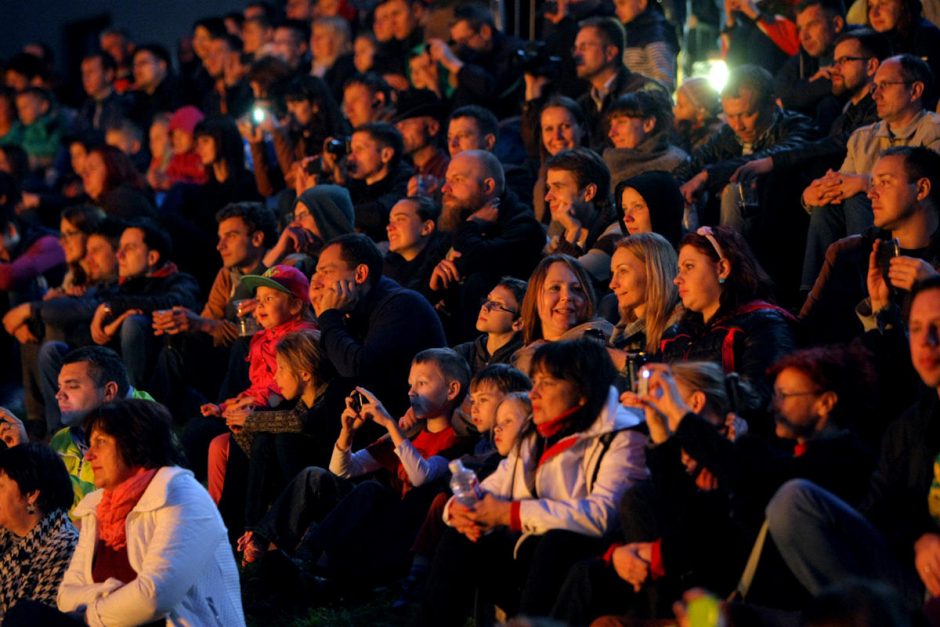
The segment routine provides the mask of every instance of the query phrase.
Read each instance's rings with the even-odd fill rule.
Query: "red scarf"
[[[564,428],[568,426],[569,418],[578,411],[582,409],[583,405],[578,405],[567,410],[558,416],[544,423],[536,425],[536,429],[540,436],[544,438],[549,438],[561,432]]]
[[[99,539],[107,546],[114,550],[120,550],[126,548],[126,517],[138,502],[159,469],[145,469],[141,468],[131,477],[123,482],[112,490],[105,490],[97,509]]]

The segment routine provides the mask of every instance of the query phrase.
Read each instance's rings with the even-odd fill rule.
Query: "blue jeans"
[[[899,590],[914,605],[922,601],[924,589],[912,568],[913,564],[902,566],[880,532],[862,515],[835,495],[806,480],[796,479],[787,482],[778,490],[768,505],[766,511],[770,534],[789,568],[800,582],[813,596],[817,595],[830,585],[851,578],[866,578],[880,581]]]
[[[811,214],[802,274],[801,289],[807,291],[813,287],[825,260],[826,253],[830,245],[847,236],[860,233],[873,224],[873,217],[870,200],[863,194],[857,194],[840,204],[814,208]]]

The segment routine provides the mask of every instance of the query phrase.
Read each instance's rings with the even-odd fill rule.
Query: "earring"
[[[722,277],[720,277],[718,281],[718,283],[723,285],[726,281],[726,279]]]
[[[35,508],[32,504],[28,504],[26,508],[26,511],[28,515],[33,515],[37,512]]]

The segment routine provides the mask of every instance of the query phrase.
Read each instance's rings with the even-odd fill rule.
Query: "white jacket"
[[[139,576],[128,584],[112,578],[100,584],[92,580],[92,562],[98,534],[96,511],[104,491],[98,490],[86,496],[76,507],[74,514],[81,522],[79,542],[59,590],[57,600],[59,609],[64,612],[83,611],[86,623],[93,626],[136,625],[166,617],[167,625],[237,627],[245,624],[241,602],[238,573],[223,521],[209,495],[188,470],[177,467],[162,467],[126,519],[127,551],[130,565]]]
[[[534,467],[538,460],[533,459],[536,437],[534,433],[514,450],[482,484],[483,488],[494,495],[520,502],[519,513],[523,535],[538,535],[557,529],[572,531],[594,537],[603,536],[618,524],[617,508],[623,493],[636,482],[646,479],[649,473],[645,465],[646,437],[641,433],[626,428],[637,426],[644,419],[638,410],[629,410],[620,405],[616,389],[611,387],[605,408],[587,430],[572,436],[574,444],[546,460],[535,472],[534,494],[526,484],[524,469]],[[616,431],[604,452],[603,435]],[[443,516],[447,522],[452,497]]]

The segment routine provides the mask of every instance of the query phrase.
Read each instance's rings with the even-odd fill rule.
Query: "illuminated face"
[[[450,400],[456,397],[456,391],[451,390],[449,385],[436,363],[435,362],[414,363],[411,368],[408,380],[410,388],[408,393],[410,403],[416,417],[425,420],[443,415],[446,411]]]
[[[674,281],[677,286],[679,296],[685,308],[695,312],[702,313],[717,308],[721,292],[721,286],[719,282],[720,272],[720,265],[693,245],[686,245],[681,248],[678,260],[678,274]]]
[[[601,34],[596,28],[590,27],[581,28],[576,37],[573,51],[577,75],[581,79],[589,80],[610,66],[617,50],[612,46],[606,46]]]
[[[90,98],[102,92],[110,86],[110,80],[108,74],[104,71],[100,57],[91,57],[84,59],[81,63],[81,75],[83,88],[85,92]]]
[[[809,7],[797,14],[796,23],[801,45],[804,50],[812,57],[817,58],[823,55],[830,47],[837,33],[835,25],[820,5],[816,4]]]
[[[89,439],[89,447],[85,454],[85,459],[90,465],[94,473],[94,485],[100,489],[111,490],[117,487],[134,475],[135,470],[124,461],[115,438],[97,429],[93,429]]]
[[[281,391],[281,396],[286,400],[293,400],[298,398],[303,393],[304,383],[298,374],[293,371],[288,363],[281,354],[276,354],[276,370],[274,376],[275,382]]]
[[[621,311],[633,311],[639,307],[645,307],[647,300],[647,280],[645,264],[626,248],[618,247],[611,258],[611,275],[610,288],[617,298],[618,306]]]
[[[512,291],[503,286],[498,285],[487,295],[486,300],[481,307],[476,324],[476,329],[482,333],[488,333],[503,335],[514,331],[520,324],[520,305]]]
[[[83,170],[81,174],[84,188],[86,193],[93,199],[98,199],[104,194],[107,175],[107,171],[105,163],[100,153],[95,150],[85,157]]]
[[[168,129],[168,124],[164,122],[154,122],[151,126],[149,132],[149,147],[152,155],[158,158],[162,158],[170,148],[170,137]]]
[[[902,0],[869,0],[868,5],[868,18],[872,29],[880,33],[888,33],[896,28],[901,15]]]
[[[132,227],[124,230],[121,236],[119,248],[117,254],[119,277],[124,278],[130,278],[145,275],[155,267],[159,259],[159,253],[148,248],[144,240],[144,232],[138,228]]]
[[[624,217],[624,223],[630,235],[638,233],[648,233],[653,232],[651,221],[649,208],[644,198],[633,187],[625,187],[622,192],[621,197],[621,204]]]
[[[395,204],[390,211],[389,222],[386,228],[389,242],[389,251],[400,254],[421,249],[425,239],[433,232],[433,221],[422,220],[417,210],[417,205],[412,201],[405,199]]]
[[[369,37],[357,37],[354,42],[353,48],[354,54],[354,64],[358,72],[367,72],[372,68],[376,47],[375,43]]]
[[[78,263],[84,257],[86,240],[84,234],[65,218],[60,219],[60,242],[65,254],[66,262],[70,264]]]
[[[721,100],[727,124],[743,144],[750,144],[756,141],[769,122],[768,116],[763,115],[750,93],[742,89],[740,97],[725,96]]]
[[[846,39],[836,45],[834,52],[834,62],[832,66],[831,78],[833,93],[838,96],[845,94],[852,95],[867,85],[870,79],[869,73],[869,62],[858,40],[852,39]]]
[[[933,288],[925,290],[917,295],[912,304],[909,322],[909,337],[911,356],[914,367],[924,384],[932,388],[940,388],[940,289]]]
[[[108,239],[96,234],[88,235],[83,263],[87,275],[90,281],[94,283],[113,279],[117,272],[117,259],[116,252]]]
[[[196,139],[196,152],[199,157],[201,162],[204,167],[210,167],[216,162],[218,155],[215,139],[208,135],[199,135]]]
[[[458,155],[449,163],[442,189],[442,208],[445,213],[462,214],[469,214],[483,206],[487,200],[483,166],[478,160],[464,155]]]
[[[624,149],[635,149],[650,136],[655,126],[655,118],[648,118],[632,117],[621,115],[613,115],[609,121],[610,127],[608,135],[615,148]]]
[[[179,155],[185,154],[191,151],[194,145],[194,139],[192,133],[186,131],[182,129],[177,128],[172,131],[172,145],[173,153]]]
[[[910,181],[904,167],[903,156],[892,155],[879,158],[872,170],[868,196],[871,200],[874,226],[891,231],[899,228],[914,212],[917,201],[917,193],[916,182]]]
[[[500,404],[497,410],[494,428],[494,443],[499,454],[504,457],[508,455],[522,430],[528,417],[527,407],[518,399],[507,399]]]
[[[437,122],[432,118],[425,116],[405,119],[396,123],[396,127],[402,136],[406,155],[411,154],[432,144],[434,137],[437,132]]]
[[[681,89],[676,92],[676,102],[673,108],[674,119],[676,123],[681,122],[685,122],[698,123],[700,118],[700,112],[691,99],[686,95],[685,90]]]
[[[58,387],[55,398],[62,416],[63,424],[70,425],[79,423],[90,412],[114,397],[114,392],[108,390],[106,386],[100,388],[92,377],[88,361],[82,361],[62,365],[57,379]]]
[[[532,376],[533,387],[530,393],[533,411],[533,420],[536,425],[548,422],[583,403],[585,399],[579,394],[575,384],[564,379],[556,378],[544,370],[539,370]]]
[[[374,120],[380,104],[369,88],[359,83],[352,83],[344,89],[342,106],[343,112],[354,129]]]
[[[286,104],[288,112],[298,125],[304,127],[310,125],[313,121],[314,116],[317,110],[316,106],[308,100],[304,99],[300,100],[287,100]]]
[[[258,304],[254,314],[259,324],[265,329],[271,329],[296,318],[299,314],[301,309],[300,304],[288,294],[276,289],[264,286],[258,286],[256,296]]]
[[[349,174],[353,179],[368,181],[373,178],[381,176],[385,169],[390,158],[386,153],[392,150],[383,146],[369,134],[364,132],[357,132],[352,135],[350,152],[346,163]]]
[[[543,337],[550,341],[555,341],[573,327],[586,321],[589,301],[583,285],[576,274],[564,262],[555,262],[549,266],[538,298],[537,309]]]
[[[221,221],[218,226],[218,238],[217,249],[222,259],[223,265],[227,268],[243,267],[255,261],[259,255],[260,249],[253,240],[254,234],[250,233],[247,225],[241,217],[230,217]]]
[[[450,31],[451,39],[458,47],[480,52],[486,51],[489,47],[489,43],[479,31],[474,30],[468,22],[464,20],[458,22],[451,27]]]
[[[883,62],[876,71],[874,79],[874,89],[872,97],[876,105],[877,114],[880,119],[890,123],[905,118],[916,106],[913,91],[913,83],[905,81],[900,62],[893,59],[888,59]]]
[[[548,153],[553,156],[564,150],[572,149],[580,145],[583,138],[583,130],[578,124],[571,112],[564,107],[549,107],[541,112],[541,133],[543,145]]]
[[[478,432],[485,433],[492,430],[496,421],[497,410],[506,395],[499,388],[492,384],[484,381],[477,385],[471,393],[471,419]]]
[[[147,50],[141,50],[134,55],[133,68],[133,73],[136,87],[141,90],[148,91],[155,89],[160,83],[166,75],[166,63],[160,60],[151,52]]]
[[[585,203],[584,195],[579,188],[575,172],[567,170],[549,168],[546,174],[546,193],[545,200],[549,207],[554,220],[560,221],[562,212],[567,212],[580,206]]]
[[[19,119],[25,127],[34,124],[44,113],[45,106],[41,98],[35,94],[26,92],[17,95],[15,100]]]
[[[492,146],[491,135],[483,135],[476,118],[466,116],[452,119],[448,125],[447,136],[447,142],[449,153],[452,158],[465,151],[474,149],[483,150],[489,150]]]
[[[794,368],[786,368],[777,375],[774,385],[774,395],[773,402],[777,436],[786,439],[806,438],[816,430],[820,419],[823,415],[819,401],[822,393],[812,379],[801,371]]]

